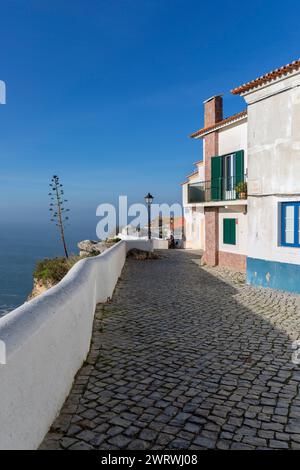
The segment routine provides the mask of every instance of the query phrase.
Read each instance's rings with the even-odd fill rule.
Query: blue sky
[[[251,4],[239,1],[219,2],[203,2],[191,0],[110,0],[2,0],[1,5],[1,55],[0,78],[7,83],[7,104],[0,107],[0,150],[1,166],[0,183],[1,193],[0,206],[1,222],[12,224],[19,222],[48,224],[48,183],[53,173],[61,175],[72,210],[71,222],[74,226],[95,225],[95,209],[100,202],[115,202],[118,194],[127,194],[131,202],[141,202],[145,192],[152,191],[158,203],[180,201],[180,183],[193,168],[192,163],[201,158],[201,144],[187,137],[192,132],[203,125],[203,100],[213,94],[224,93],[225,116],[245,108],[242,98],[229,95],[231,88],[299,57],[300,31],[299,24],[300,6],[298,1],[277,2],[252,0]]]

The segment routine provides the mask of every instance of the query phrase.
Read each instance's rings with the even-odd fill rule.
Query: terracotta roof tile
[[[193,171],[191,174],[190,174],[186,176],[186,178],[190,178],[195,176],[198,175],[198,170]]]
[[[231,92],[233,94],[239,94],[250,90],[251,89],[268,82],[276,78],[280,77],[297,69],[300,67],[300,59],[298,59],[286,65],[276,69],[251,81],[233,89]]]
[[[247,110],[245,110],[241,112],[231,116],[210,126],[201,129],[197,131],[190,135],[191,138],[193,138],[201,136],[207,133],[219,128],[226,124],[229,124],[234,121],[244,117],[247,116]]]

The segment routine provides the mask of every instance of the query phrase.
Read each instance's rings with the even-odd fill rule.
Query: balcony
[[[188,185],[188,204],[220,201],[228,201],[243,200],[247,199],[247,190],[246,175],[241,175],[243,176],[221,177],[208,181],[204,181],[196,183],[192,183]]]

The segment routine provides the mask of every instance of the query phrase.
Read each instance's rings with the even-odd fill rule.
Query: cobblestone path
[[[41,449],[229,449],[300,448],[300,366],[292,363],[292,341],[300,337],[300,317],[297,304],[299,297],[270,290],[257,289],[244,285],[234,276],[226,277],[223,271],[199,267],[193,260],[195,253],[176,250],[162,252],[160,259],[144,261],[128,260],[116,289],[112,303],[97,308],[91,351],[86,363],[77,376],[71,393],[42,445]]]

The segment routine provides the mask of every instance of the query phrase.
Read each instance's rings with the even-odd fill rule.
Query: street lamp
[[[148,193],[145,197],[146,205],[147,203],[148,215],[148,238],[150,241],[151,237],[151,205],[154,199],[152,195],[148,192]]]

